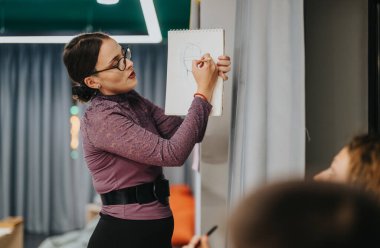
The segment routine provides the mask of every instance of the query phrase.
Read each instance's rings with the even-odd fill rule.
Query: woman
[[[218,75],[227,80],[226,74],[230,69],[230,60],[228,56],[220,56],[216,65],[207,53],[199,60],[193,61],[193,74],[198,87],[186,118],[164,116],[163,110],[138,94],[134,89],[137,83],[130,50],[121,46],[113,39],[103,33],[90,33],[80,35],[71,40],[65,47],[63,57],[69,75],[74,83],[72,96],[84,102],[91,101],[81,121],[81,130],[85,160],[92,176],[94,187],[101,196],[103,205],[100,219],[89,242],[89,247],[171,247],[171,238],[173,230],[173,218],[168,202],[169,186],[162,173],[162,166],[181,166],[190,153],[195,143],[202,141],[211,107],[210,102]]]
[[[315,180],[339,182],[340,183],[347,183],[363,189],[375,195],[380,200],[380,136],[376,134],[366,134],[355,137],[344,147],[340,151],[334,158],[329,168],[328,168],[317,174],[314,178]]]

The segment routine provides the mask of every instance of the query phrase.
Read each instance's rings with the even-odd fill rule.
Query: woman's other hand
[[[218,75],[224,79],[222,80],[227,80],[228,78],[228,76],[226,75],[231,69],[231,64],[230,57],[226,55],[223,55],[218,57],[217,65],[218,69]]]
[[[218,68],[211,57],[208,53],[201,57],[201,59],[197,60],[193,60],[192,67],[192,69],[193,75],[198,85],[198,87],[197,92],[200,93],[206,97],[209,102],[211,101],[212,96],[214,88],[216,84],[216,80],[218,76]]]
[[[208,243],[208,238],[205,234],[205,236],[195,236],[193,237],[188,245],[181,247],[184,248],[210,248],[209,241]]]

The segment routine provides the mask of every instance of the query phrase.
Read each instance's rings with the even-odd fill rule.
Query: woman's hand
[[[184,248],[210,248],[210,246],[208,242],[208,238],[206,235],[201,237],[199,236],[195,236],[193,237],[188,245],[181,247]]]
[[[228,78],[229,77],[225,74],[231,70],[231,66],[230,57],[225,55],[223,55],[218,57],[217,65],[218,69],[218,75],[224,79],[222,80],[227,80]]]
[[[228,79],[227,73],[231,70],[231,66],[230,57],[225,55],[219,56],[218,59],[217,64],[215,64],[211,56],[207,53],[201,57],[201,59],[193,61],[192,68],[193,75],[198,85],[198,89],[197,92],[205,96],[210,103],[212,96],[213,92],[216,82],[217,76],[220,76],[224,81]]]
[[[206,97],[209,102],[211,100],[214,88],[216,84],[216,80],[218,76],[218,68],[211,57],[210,54],[206,53],[208,54],[203,55],[200,60],[193,60],[192,67],[192,69],[193,75],[198,85],[198,87],[197,92],[200,93]]]

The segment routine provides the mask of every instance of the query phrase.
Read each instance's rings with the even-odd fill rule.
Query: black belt
[[[156,200],[165,205],[168,205],[168,198],[170,195],[169,185],[169,181],[165,179],[159,179],[153,182],[141,184],[139,185],[121,189],[112,191],[101,195],[102,205],[122,205],[135,203],[144,204],[152,202]]]

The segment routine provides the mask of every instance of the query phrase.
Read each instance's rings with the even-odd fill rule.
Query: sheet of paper
[[[165,110],[165,114],[170,115],[186,115],[193,99],[193,95],[196,91],[197,85],[192,73],[192,61],[200,59],[205,53],[209,53],[216,63],[219,56],[224,54],[224,29],[205,29],[203,30],[176,30],[168,32],[168,54],[167,77],[166,93]],[[223,86],[223,79],[219,77],[215,88],[211,103],[213,106],[210,116],[222,116]]]

